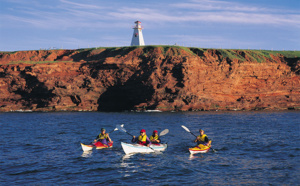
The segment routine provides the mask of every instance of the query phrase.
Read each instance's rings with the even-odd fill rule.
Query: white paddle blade
[[[181,126],[182,128],[188,132],[190,132],[190,131],[186,126],[182,125]]]
[[[117,127],[119,126],[122,127],[124,126],[124,124],[120,125],[115,126]],[[115,128],[114,131],[117,131],[118,129],[119,128]]]
[[[126,132],[127,132],[125,128],[124,129],[121,125],[117,125],[116,128],[121,131]],[[123,126],[124,126],[124,125],[123,124]]]
[[[159,136],[162,136],[167,134],[168,132],[169,134],[169,129],[166,129],[162,131]]]

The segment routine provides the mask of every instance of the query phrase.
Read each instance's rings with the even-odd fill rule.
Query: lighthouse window
[[[138,35],[138,33],[135,33],[135,37],[139,36]]]

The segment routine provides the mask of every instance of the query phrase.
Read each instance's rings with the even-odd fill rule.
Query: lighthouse
[[[134,30],[132,38],[131,46],[143,46],[145,45],[142,33],[143,26],[142,28],[141,23],[140,21],[136,21],[135,24],[136,24],[133,28]]]

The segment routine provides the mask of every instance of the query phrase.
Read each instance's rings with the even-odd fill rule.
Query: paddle
[[[159,137],[166,135],[168,132],[169,134],[169,129],[164,129],[166,130],[161,131],[159,135]]]
[[[182,128],[194,136],[197,137],[197,136],[190,131],[186,126],[182,125],[181,126]],[[212,148],[211,148],[213,152],[216,152],[216,150],[215,150]]]
[[[116,128],[110,132],[109,133],[109,134],[119,129],[117,128]],[[123,127],[125,125],[123,124],[119,126]]]
[[[119,129],[117,130],[119,130],[126,133],[131,136],[133,137],[133,135],[127,132],[125,128],[120,125],[115,126]],[[160,153],[162,152],[157,151],[151,147],[149,145],[150,150],[151,149],[156,153]]]
[[[124,127],[123,128],[124,124],[120,125],[118,125],[116,126],[118,130],[119,130],[126,133],[131,136],[133,137],[133,135],[127,132],[125,128]]]
[[[198,137],[190,131],[186,126],[182,125],[181,126],[182,128],[186,130],[186,131],[190,133],[196,137]]]
[[[169,134],[169,129],[167,129],[163,130],[162,132],[160,132],[159,136],[162,136],[167,134],[168,132]]]

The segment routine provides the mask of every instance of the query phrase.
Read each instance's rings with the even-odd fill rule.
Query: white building
[[[141,23],[140,21],[136,21],[135,24],[136,24],[133,28],[134,30],[132,38],[131,46],[143,46],[145,45],[142,32],[143,26],[142,28]]]

